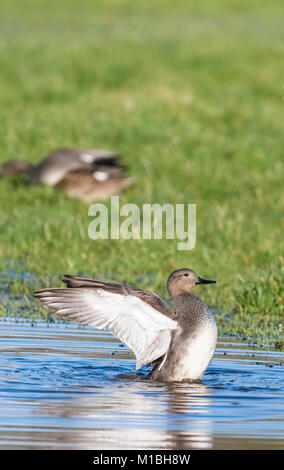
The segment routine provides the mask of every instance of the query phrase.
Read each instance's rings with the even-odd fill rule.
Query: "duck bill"
[[[216,281],[214,280],[208,280],[198,277],[198,279],[196,283],[196,285],[205,284],[209,284],[216,283]]]

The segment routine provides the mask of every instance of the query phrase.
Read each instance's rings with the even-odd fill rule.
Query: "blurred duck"
[[[76,197],[80,198],[86,202],[90,202],[94,200],[104,200],[117,193],[134,182],[134,178],[126,177],[124,172],[127,168],[120,162],[120,156],[112,152],[94,149],[83,149],[68,148],[56,150],[47,155],[39,164],[33,165],[27,162],[18,160],[12,160],[4,163],[0,171],[0,176],[12,176],[21,174],[25,174],[32,183],[49,185],[64,190],[71,197]]]

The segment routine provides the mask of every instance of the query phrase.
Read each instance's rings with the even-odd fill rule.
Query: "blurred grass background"
[[[239,334],[247,338],[274,338],[274,344],[282,346],[283,300],[283,178],[283,134],[284,60],[283,2],[213,0],[209,2],[157,0],[153,2],[122,0],[61,0],[11,0],[0,5],[0,163],[17,157],[38,163],[50,150],[65,146],[104,148],[121,152],[129,167],[129,173],[137,177],[137,183],[121,195],[120,203],[197,203],[197,246],[192,252],[177,251],[177,240],[89,240],[88,235],[88,206],[77,200],[72,200],[50,188],[30,187],[14,179],[0,181],[0,264],[2,275],[2,289],[15,299],[25,299],[28,316],[39,311],[30,296],[31,290],[57,281],[64,272],[105,277],[151,289],[166,297],[165,282],[170,271],[185,266],[192,268],[203,277],[217,279],[218,285],[194,289],[210,306],[218,308],[217,318],[220,332]],[[36,275],[32,280],[21,272]],[[8,308],[3,304],[2,313]]]

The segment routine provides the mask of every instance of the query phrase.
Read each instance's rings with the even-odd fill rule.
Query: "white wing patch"
[[[79,159],[85,163],[93,163],[94,159],[94,156],[90,154],[85,153],[81,153],[79,156]]]
[[[164,315],[136,296],[118,294],[109,292],[102,289],[91,289],[79,288],[73,289],[65,288],[63,289],[53,289],[40,291],[37,297],[45,306],[55,310],[55,315],[77,322],[89,324],[99,329],[103,329],[110,332],[131,348],[135,354],[137,361],[136,369],[138,369],[144,364],[151,363],[156,359],[166,354],[171,341],[171,330],[177,329],[177,322]]]
[[[106,181],[109,177],[108,173],[107,172],[99,171],[95,171],[93,174],[94,179],[95,179],[100,182],[102,182]]]

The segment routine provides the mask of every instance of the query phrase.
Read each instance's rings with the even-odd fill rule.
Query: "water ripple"
[[[283,354],[276,351],[252,348],[241,342],[223,338],[219,341],[215,356],[201,383],[184,384],[166,384],[156,383],[148,379],[146,366],[137,373],[135,369],[135,360],[131,351],[108,334],[88,327],[84,328],[68,324],[54,324],[47,327],[44,322],[20,323],[6,320],[0,322],[0,362],[0,448],[87,449],[202,449],[258,448],[273,449],[283,448],[283,405],[284,399]]]

